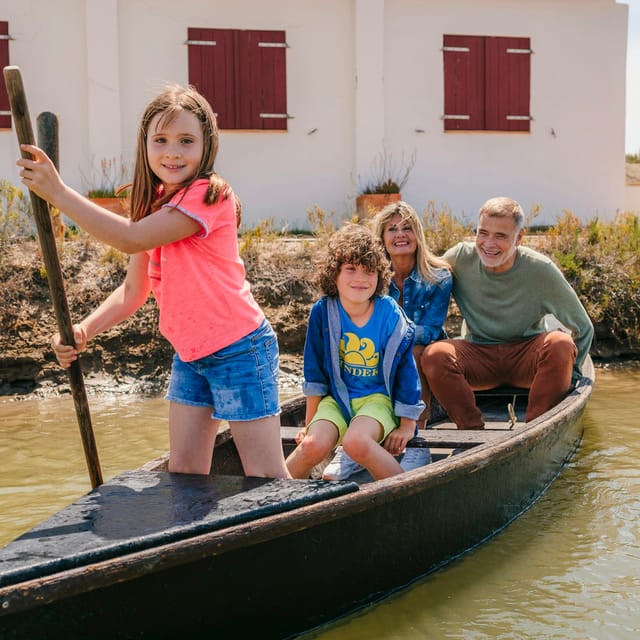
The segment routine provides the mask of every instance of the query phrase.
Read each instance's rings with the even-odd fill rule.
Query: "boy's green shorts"
[[[378,393],[354,399],[350,403],[355,416],[362,415],[370,417],[378,421],[383,427],[383,435],[380,442],[384,440],[389,433],[399,426],[399,421],[393,412],[390,398],[384,394]],[[341,443],[348,426],[338,404],[332,396],[325,396],[320,402],[316,413],[312,419],[310,424],[319,420],[326,420],[334,424],[339,432],[338,444]]]

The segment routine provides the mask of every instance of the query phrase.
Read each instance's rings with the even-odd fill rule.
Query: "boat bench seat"
[[[463,430],[455,428],[436,428],[419,430],[418,435],[408,442],[407,447],[416,447],[466,449],[486,443],[493,443],[504,439],[513,435],[513,431],[507,429]]]
[[[435,428],[418,430],[418,435],[410,441],[407,446],[422,448],[426,447],[443,448],[468,448],[489,442],[498,441],[510,436],[514,433],[506,429],[482,430],[461,430],[454,428]],[[282,442],[287,445],[295,445],[295,435],[299,431],[299,427],[288,427],[282,426],[281,431]]]
[[[481,396],[511,396],[515,395],[520,396],[525,396],[529,394],[529,389],[525,388],[509,386],[500,386],[489,389],[476,391],[475,390],[474,394]]]

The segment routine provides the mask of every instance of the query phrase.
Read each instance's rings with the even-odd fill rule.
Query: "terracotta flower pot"
[[[377,212],[389,204],[401,200],[401,193],[375,193],[373,194],[363,194],[356,197],[356,211],[359,219],[363,219],[374,216]]]
[[[89,199],[93,202],[104,208],[123,216],[128,216],[128,212],[124,205],[124,199],[120,197],[90,197]]]

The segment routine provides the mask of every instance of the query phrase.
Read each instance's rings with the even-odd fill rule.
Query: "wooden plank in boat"
[[[410,441],[409,446],[422,447],[467,448],[489,442],[494,443],[508,438],[514,432],[508,429],[508,423],[495,424],[496,429],[474,430],[459,430],[451,423],[453,428],[438,428],[419,430],[417,437]],[[295,435],[299,431],[298,427],[283,427],[281,429],[282,440],[289,445],[295,442]]]
[[[138,470],[125,473],[102,485],[67,507],[0,550],[0,587],[103,560],[294,509],[358,490],[358,485],[350,481],[338,482],[177,474]]]
[[[509,429],[509,423],[506,422],[502,423],[492,423],[492,429],[476,430],[467,430],[457,429],[452,422],[452,428],[442,427],[430,429],[419,430],[418,436],[411,441],[409,446],[420,447],[466,448],[487,443],[493,444],[508,438],[515,432]]]

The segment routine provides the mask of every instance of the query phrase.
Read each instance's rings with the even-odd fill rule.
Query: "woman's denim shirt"
[[[447,338],[443,326],[448,310],[452,286],[452,276],[450,271],[446,269],[437,269],[435,273],[436,283],[425,281],[420,275],[415,267],[403,282],[403,298],[401,306],[410,320],[415,324],[415,343],[427,345],[436,340]],[[389,295],[399,303],[400,290],[392,279],[389,288]]]
[[[304,349],[303,366],[304,370],[303,393],[307,396],[322,396],[331,395],[338,403],[345,418],[348,422],[353,416],[347,388],[342,379],[339,360],[339,341],[342,334],[337,299],[332,297],[323,297],[313,305],[310,313]],[[417,369],[413,355],[414,333],[414,325],[409,321],[401,308],[390,297],[383,296],[380,301],[393,305],[397,313],[397,322],[384,350],[382,366],[386,386],[396,416],[418,419],[425,406],[421,399],[421,388]]]

